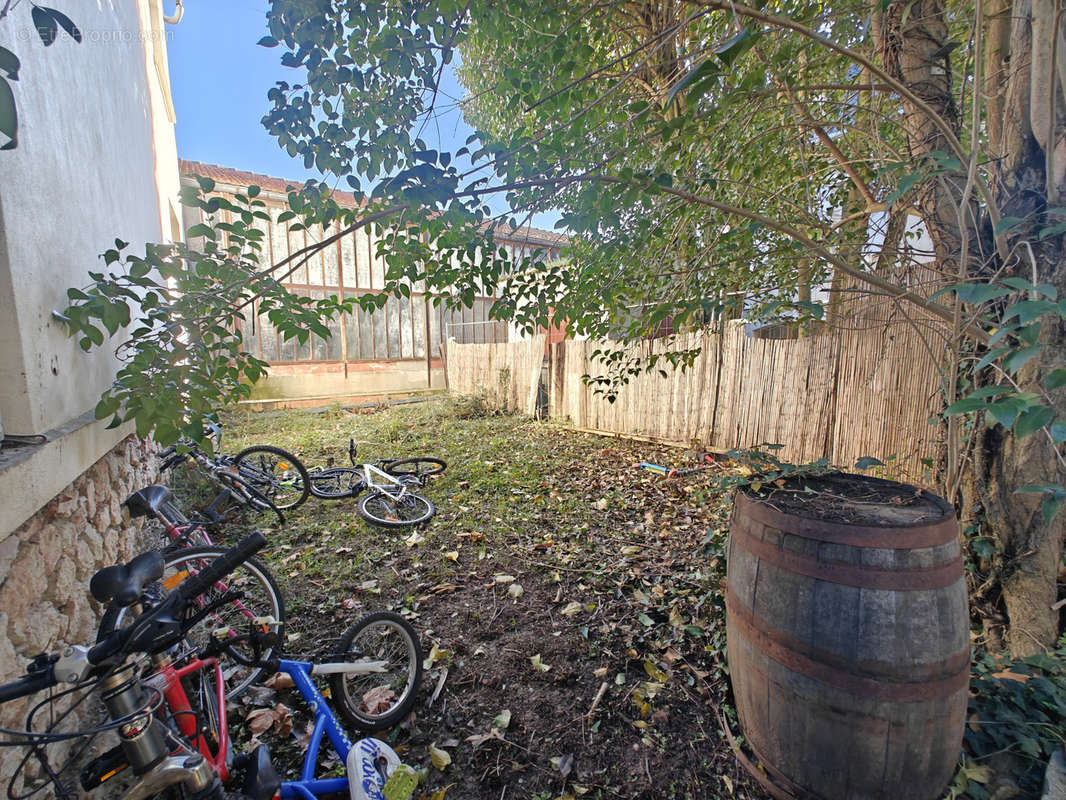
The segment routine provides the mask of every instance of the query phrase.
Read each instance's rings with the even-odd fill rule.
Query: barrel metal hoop
[[[825,581],[858,588],[905,591],[910,590],[931,590],[945,588],[965,579],[964,575],[961,554],[944,564],[935,567],[907,568],[896,570],[820,561],[818,558],[787,550],[757,538],[743,525],[733,524],[730,533],[736,544],[767,563],[786,571]]]
[[[969,657],[957,672],[945,678],[912,683],[886,681],[861,676],[813,659],[797,651],[790,637],[774,629],[758,618],[741,602],[731,590],[726,591],[727,612],[737,630],[764,654],[786,668],[829,686],[861,696],[900,702],[929,701],[948,697],[965,688],[969,680]],[[960,660],[956,654],[945,659],[946,665],[954,666]]]
[[[755,499],[742,492],[736,494],[735,508],[743,507],[748,518],[785,533],[843,545],[871,548],[913,549],[938,546],[957,540],[959,535],[958,523],[953,516],[927,525],[884,527],[862,526],[830,522],[788,514],[777,510],[768,504]]]

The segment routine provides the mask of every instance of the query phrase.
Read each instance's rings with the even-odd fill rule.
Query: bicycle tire
[[[215,586],[218,593],[235,587],[244,590],[244,597],[234,600],[230,608],[224,607],[215,610],[199,625],[192,629],[185,638],[191,649],[199,649],[205,645],[214,629],[227,626],[241,630],[246,629],[251,618],[272,616],[276,621],[272,627],[275,632],[283,634],[285,618],[284,598],[272,573],[255,557],[248,559],[227,576],[225,583],[220,582]],[[163,585],[172,588],[182,581],[181,573],[194,574],[211,561],[229,551],[226,547],[210,546],[185,548],[164,554],[164,568]],[[227,697],[237,697],[261,676],[262,670],[245,666],[232,657],[233,648],[228,648],[229,658],[224,651],[219,657],[226,680]],[[129,609],[109,606],[102,619],[99,630],[99,639],[122,627]],[[264,660],[274,656],[276,648],[269,648],[260,655]],[[249,600],[249,590],[254,588],[257,593],[254,604]]]
[[[436,508],[432,502],[423,496],[409,492],[405,493],[399,501],[394,500],[389,494],[379,491],[364,494],[356,508],[360,516],[369,523],[381,527],[394,529],[412,526],[427,522],[436,514]]]
[[[353,468],[330,468],[310,474],[309,488],[312,495],[321,499],[340,499],[356,495],[361,489],[359,471]]]
[[[383,471],[392,475],[411,475],[421,479],[443,473],[447,467],[447,463],[441,459],[433,457],[415,457],[386,461],[383,466]]]
[[[338,657],[346,663],[356,663],[360,660],[384,661],[397,668],[357,675],[334,673],[329,676],[330,696],[339,715],[352,727],[365,732],[382,731],[397,724],[409,713],[414,704],[422,674],[422,653],[417,632],[405,618],[392,611],[378,611],[367,615],[348,628],[340,640]]]
[[[269,498],[276,508],[285,510],[297,507],[305,502],[310,492],[310,479],[307,469],[297,457],[282,448],[269,445],[258,445],[243,449],[234,457],[233,462],[241,479]],[[281,470],[281,474],[276,473],[277,468]]]

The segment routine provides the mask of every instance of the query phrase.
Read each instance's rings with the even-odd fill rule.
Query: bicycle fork
[[[171,753],[165,727],[154,715],[146,702],[145,693],[135,674],[134,665],[126,665],[101,680],[102,699],[112,720],[128,720],[119,728],[120,746],[126,764],[119,764],[98,779],[97,786],[112,777],[128,765],[139,778],[124,795],[122,800],[143,800],[157,794],[166,787],[181,783],[191,798],[218,796],[221,785],[211,764],[200,753],[184,752]]]

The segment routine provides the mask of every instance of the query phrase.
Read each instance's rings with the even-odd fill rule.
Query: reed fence
[[[450,390],[462,394],[481,393],[498,407],[532,414],[539,379],[546,384],[548,414],[580,428],[638,436],[718,451],[767,443],[782,444],[778,457],[800,464],[824,457],[847,467],[865,455],[887,461],[886,474],[931,485],[934,479],[927,462],[936,456],[940,429],[935,421],[941,408],[939,355],[928,337],[907,324],[875,324],[859,330],[827,331],[800,339],[764,339],[747,336],[742,324],[727,323],[721,333],[700,333],[627,345],[628,355],[640,357],[660,351],[700,349],[689,368],[639,374],[619,388],[613,403],[584,378],[601,374],[605,368],[592,354],[618,344],[572,340],[550,345],[546,358],[543,339],[505,344],[448,344],[447,365]]]

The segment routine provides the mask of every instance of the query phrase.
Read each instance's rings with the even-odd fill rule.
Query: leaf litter
[[[672,448],[575,432],[557,425],[504,415],[467,417],[451,400],[399,407],[369,416],[333,409],[318,413],[238,414],[227,421],[227,448],[267,442],[293,451],[310,467],[343,461],[350,436],[370,460],[430,454],[448,460],[448,469],[423,489],[439,508],[434,520],[416,530],[390,531],[368,527],[354,513],[354,501],[310,501],[287,514],[288,524],[273,531],[267,556],[279,574],[289,610],[290,654],[328,654],[347,626],[369,611],[390,608],[410,618],[422,637],[425,673],[412,715],[382,737],[423,777],[415,798],[534,797],[672,798],[722,796],[762,800],[767,797],[736,765],[715,714],[720,708],[737,731],[724,669],[725,628],[723,592],[728,500],[710,490],[711,471],[670,479],[632,467],[638,461],[678,464],[687,454]],[[283,733],[272,721],[262,734],[284,773],[296,774],[309,713],[297,694],[280,688],[239,698],[244,709],[286,702],[292,722]],[[322,755],[319,774],[343,774],[342,765]]]

